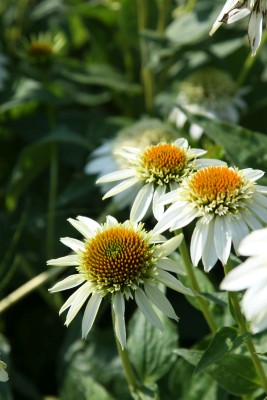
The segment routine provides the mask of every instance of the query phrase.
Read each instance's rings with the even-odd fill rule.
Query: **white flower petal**
[[[253,198],[254,201],[259,204],[266,208],[267,208],[267,197],[260,193],[256,193],[258,192],[254,193]]]
[[[201,126],[195,123],[192,123],[190,126],[189,131],[190,137],[193,139],[197,141],[198,140],[202,137],[204,130]]]
[[[255,230],[263,228],[262,227],[262,225],[257,218],[255,218],[253,214],[248,210],[244,211],[246,212],[242,212],[242,215],[243,219],[247,225],[248,225],[251,230]]]
[[[8,374],[2,366],[1,365],[0,372],[0,382],[4,382],[8,381],[9,378]]]
[[[152,201],[153,197],[154,189],[153,184],[147,184],[141,188],[136,197],[132,206],[130,214],[130,220],[134,222],[139,222],[137,221],[143,220],[142,219],[146,213]]]
[[[232,240],[231,236],[231,232],[225,222],[225,217],[216,216],[215,218],[214,229],[214,241],[217,255],[219,259],[222,263],[223,265],[227,265],[226,264],[230,255],[231,245]]]
[[[116,292],[113,298],[113,305],[115,320],[115,332],[118,339],[123,350],[126,346],[126,337],[125,316],[124,318],[125,310],[125,303],[124,298],[121,292]]]
[[[266,258],[261,257],[253,258],[248,259],[243,263],[235,268],[230,272],[226,276],[223,280],[220,287],[222,290],[237,291],[242,290],[250,287],[257,283],[261,282],[262,279],[266,279],[267,272],[266,263]]]
[[[163,216],[164,212],[164,205],[160,204],[158,204],[159,199],[164,195],[166,190],[166,186],[164,185],[160,185],[162,186],[157,186],[157,187],[154,193],[152,207],[153,213],[156,219],[157,220],[158,220]]]
[[[159,281],[168,287],[183,294],[187,295],[194,296],[193,292],[188,288],[184,286],[181,282],[172,275],[166,271],[162,270],[158,270],[158,274],[157,277],[158,281]]]
[[[95,235],[95,231],[94,227],[93,230],[90,225],[87,223],[82,222],[84,221],[79,220],[75,220],[71,218],[68,219],[68,220],[71,224],[73,226],[86,238],[90,238],[94,236]],[[92,221],[96,224],[97,224],[95,221],[91,220]]]
[[[111,182],[119,180],[121,180],[135,176],[135,170],[133,169],[127,169],[123,170],[119,170],[114,172],[112,172],[100,178],[96,181],[97,184],[102,183]]]
[[[131,187],[137,183],[138,182],[138,178],[131,178],[120,183],[111,189],[103,196],[103,200],[104,200],[117,194]]]
[[[175,123],[178,128],[182,128],[187,120],[187,116],[186,115],[180,108],[176,107],[172,110],[172,111],[169,117],[170,121],[176,122]]]
[[[156,262],[156,265],[160,268],[167,271],[173,272],[180,275],[186,275],[186,273],[184,265],[182,263],[178,263],[178,261],[175,261],[168,258],[162,258]]]
[[[261,41],[262,35],[263,16],[263,12],[259,11],[260,10],[256,10],[251,13],[251,15],[249,20],[248,29],[248,36],[252,52],[253,57],[256,53]]]
[[[256,191],[264,194],[267,194],[267,186],[259,185],[257,183],[256,190]]]
[[[263,222],[267,223],[267,209],[259,204],[252,201],[253,202],[249,202],[246,204],[248,208],[260,218]]]
[[[76,291],[76,295],[73,300],[67,314],[65,324],[68,326],[72,321],[79,311],[92,292],[90,285],[86,283]]]
[[[255,334],[260,332],[267,328],[267,310],[261,312],[257,317],[251,321],[250,330],[251,332]]]
[[[199,157],[207,153],[207,151],[202,149],[195,148],[191,148],[191,152],[193,153],[195,157]]]
[[[266,271],[265,273],[265,280],[262,276],[262,282],[257,285],[255,285],[246,291],[246,292],[242,300],[242,308],[247,311],[246,312],[246,316],[248,320],[254,319],[258,314],[267,309],[267,276]],[[265,266],[265,272],[267,269]]]
[[[75,253],[75,255],[70,255],[62,257],[56,259],[52,259],[47,261],[47,265],[60,266],[75,266],[79,265],[78,257]]]
[[[182,233],[168,240],[162,244],[157,247],[154,252],[154,256],[157,257],[157,256],[166,257],[175,251],[181,243],[183,239],[183,235]]]
[[[258,230],[252,232],[242,240],[238,249],[240,253],[241,254],[245,256],[256,256],[261,253],[266,248],[267,238],[267,228],[262,229]]]
[[[174,320],[178,321],[178,318],[171,304],[164,294],[155,286],[147,284],[145,286],[145,292],[150,301],[161,311],[170,318],[174,319]]]
[[[153,309],[147,297],[143,291],[139,288],[139,289],[135,290],[135,300],[137,304],[137,305],[140,310],[151,324],[160,330],[163,331],[163,326],[161,321],[156,313]]]
[[[214,239],[214,219],[212,219],[209,224],[208,227],[208,233],[205,245],[202,251],[202,259],[204,267],[205,272],[209,272],[213,267],[218,259],[215,246]]]
[[[56,292],[69,289],[75,287],[79,285],[85,281],[85,279],[82,275],[78,274],[74,274],[69,276],[55,284],[52,288],[49,289],[50,292]]]
[[[226,220],[227,230],[232,233],[231,234],[232,239],[234,248],[237,255],[239,254],[238,251],[238,247],[242,239],[249,233],[249,229],[245,222],[242,219],[240,214],[236,214],[238,215],[234,216],[230,219]]]
[[[188,149],[189,143],[188,145],[188,140],[184,138],[179,138],[175,140],[174,143],[177,147],[181,148]]]
[[[248,169],[242,169],[241,171],[242,173],[245,177],[246,178],[252,181],[255,181],[261,178],[264,174],[265,173],[261,170],[258,170],[250,168],[246,168]]]
[[[85,246],[84,242],[81,241],[73,238],[65,237],[60,239],[61,242],[70,248],[74,251],[77,252],[79,250],[85,251]]]
[[[173,231],[184,227],[191,223],[198,215],[198,209],[195,207],[189,206],[186,208],[188,209],[184,208],[183,212],[180,213],[180,215],[176,215],[176,217],[174,217],[172,222],[171,224],[170,231]]]
[[[205,167],[214,166],[223,166],[228,165],[225,162],[220,160],[214,159],[202,158],[204,159],[199,159],[195,161],[195,165],[196,169],[205,168]]]
[[[94,322],[101,303],[103,297],[100,294],[94,293],[91,297],[88,302],[83,316],[82,325],[82,337],[85,339],[91,329]]]
[[[117,219],[111,216],[109,214],[106,218],[106,222],[107,228],[110,228],[118,225],[118,221],[116,220]]]
[[[238,1],[236,0],[227,0],[219,15],[214,23],[210,32],[209,35],[213,35],[220,26],[222,23],[222,19],[226,13],[227,13],[234,7],[238,4]]]
[[[157,200],[158,205],[165,205],[174,202],[176,199],[177,201],[177,190],[173,190],[173,191],[167,193],[161,196],[161,198]]]
[[[208,228],[209,221],[205,218],[201,218],[196,224],[191,240],[190,249],[190,253],[192,262],[194,266],[197,266],[202,256],[203,250],[205,246],[208,235],[209,226]]]
[[[251,12],[250,8],[242,7],[240,8],[238,8],[234,9],[228,13],[229,14],[225,17],[223,22],[230,24],[238,21],[244,18],[250,14]]]

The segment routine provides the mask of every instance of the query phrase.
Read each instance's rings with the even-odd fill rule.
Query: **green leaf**
[[[260,387],[260,384],[255,369],[250,357],[239,354],[228,354],[223,357],[218,364],[209,367],[206,372],[214,378],[217,383],[230,393],[236,395],[240,395],[251,394]],[[197,366],[204,353],[205,352],[199,350],[177,349],[174,352],[182,357],[193,366]]]
[[[228,395],[216,382],[210,375],[204,373],[194,374],[194,367],[181,358],[179,358],[175,363],[169,375],[169,378],[167,382],[164,381],[164,385],[162,388],[162,399],[165,400],[175,399],[184,400],[228,400]]]
[[[200,372],[202,371],[211,365],[218,362],[222,358],[227,354],[244,343],[244,342],[248,336],[248,334],[239,335],[237,329],[230,327],[221,327],[216,333],[212,339],[208,347],[205,351],[203,355],[197,365],[195,372]]]
[[[140,377],[146,385],[148,384],[155,383],[168,372],[176,358],[173,353],[173,349],[177,346],[178,338],[177,327],[166,317],[162,315],[162,319],[164,327],[163,333],[150,324],[142,314],[137,309],[129,325],[129,338],[127,344],[131,360]]]
[[[71,373],[72,374],[67,375],[63,385],[60,391],[60,398],[67,400],[72,400],[76,398],[80,400],[115,400],[115,398],[108,393],[103,386],[102,386],[97,382],[90,376],[87,376],[76,371]]]

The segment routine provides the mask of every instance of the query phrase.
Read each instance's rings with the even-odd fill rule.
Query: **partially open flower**
[[[159,203],[164,204],[172,203],[153,230],[157,234],[171,228],[171,230],[179,229],[187,225],[196,218],[198,218],[192,237],[190,251],[193,264],[197,265],[201,258],[206,272],[210,271],[218,259],[225,265],[229,257],[232,243],[237,254],[240,241],[248,234],[250,229],[259,229],[267,222],[267,199],[264,195],[267,191],[267,187],[256,185],[255,181],[264,175],[264,171],[249,169],[240,170],[225,166],[209,166],[198,171],[182,182],[180,188],[163,196]]]
[[[61,32],[59,32],[56,34],[52,34],[49,32],[42,32],[35,35],[31,35],[30,39],[24,39],[23,42],[24,52],[20,51],[21,55],[29,59],[34,62],[39,63],[45,63],[54,57],[60,54],[66,43],[65,38]]]
[[[127,221],[121,224],[113,217],[108,216],[105,224],[101,225],[91,219],[84,217],[78,217],[77,220],[69,219],[69,221],[84,237],[83,241],[70,238],[61,238],[62,242],[73,250],[76,254],[48,261],[48,265],[68,265],[76,267],[77,273],[69,276],[49,290],[55,292],[73,288],[82,285],[68,299],[61,308],[60,313],[68,309],[66,325],[70,323],[84,304],[88,300],[82,323],[82,336],[86,337],[92,327],[100,305],[105,296],[110,295],[115,317],[115,325],[116,335],[122,347],[126,347],[126,333],[124,317],[125,309],[125,299],[134,299],[138,307],[152,325],[162,330],[163,326],[152,304],[169,317],[177,320],[177,316],[168,300],[158,287],[159,282],[184,294],[192,295],[191,290],[183,286],[169,271],[177,273],[183,273],[175,262],[168,258],[169,254],[173,253],[182,241],[182,234],[167,241],[164,237],[144,231],[142,223],[137,224]]]

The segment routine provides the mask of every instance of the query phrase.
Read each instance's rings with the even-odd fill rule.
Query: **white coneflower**
[[[267,1],[265,0],[227,0],[221,12],[213,25],[210,35],[211,35],[219,28],[222,23],[230,24],[239,20],[249,15],[248,32],[248,36],[252,52],[252,55],[255,55],[257,51],[261,41],[263,25],[266,21]]]
[[[266,250],[267,238],[267,228],[252,232],[242,240],[238,249],[240,254],[244,256],[250,256],[246,261],[235,268],[225,277],[221,284],[221,289],[232,291],[239,291],[247,289],[242,300],[241,304],[243,312],[246,318],[251,324],[251,330],[254,334],[267,328],[267,254]]]
[[[182,235],[169,240],[152,234],[143,229],[143,223],[135,224],[130,221],[119,223],[115,218],[108,216],[105,224],[101,225],[91,219],[84,217],[78,217],[77,220],[69,219],[69,221],[84,237],[83,241],[70,238],[61,238],[62,242],[73,250],[75,254],[48,261],[48,265],[68,265],[76,267],[77,273],[71,275],[58,283],[50,289],[51,293],[81,286],[68,299],[61,308],[60,313],[69,308],[66,319],[66,326],[70,323],[84,304],[88,300],[84,313],[82,324],[82,336],[86,337],[92,327],[100,305],[105,295],[110,295],[115,317],[115,332],[123,349],[126,345],[126,333],[124,317],[125,307],[125,299],[134,299],[138,307],[152,325],[162,330],[163,326],[153,307],[154,306],[171,318],[177,320],[177,316],[168,300],[158,287],[159,282],[182,293],[192,295],[191,290],[185,287],[168,271],[182,273],[175,262],[167,257],[181,244]]]
[[[239,170],[235,168],[224,166],[210,166],[198,171],[182,182],[180,188],[163,196],[161,200],[161,204],[173,203],[167,210],[154,229],[154,233],[159,233],[171,228],[171,230],[179,229],[187,225],[196,218],[198,218],[192,237],[190,251],[193,264],[197,265],[201,258],[206,272],[210,271],[218,259],[225,265],[229,257],[232,241],[236,252],[240,241],[248,234],[250,229],[257,229],[262,227],[263,223],[267,223],[267,198],[261,193],[267,193],[267,187],[256,185],[255,181],[264,175],[264,171],[249,169]]]
[[[127,147],[120,153],[128,162],[129,167],[106,175],[99,179],[96,183],[102,183],[118,181],[123,181],[107,192],[103,199],[113,196],[131,187],[138,188],[138,192],[131,208],[130,219],[134,221],[140,221],[145,215],[152,203],[153,213],[156,219],[160,218],[164,211],[164,207],[157,204],[158,200],[165,192],[177,188],[182,180],[197,169],[212,163],[217,164],[222,162],[215,160],[202,159],[198,160],[196,159],[207,152],[205,150],[190,148],[186,139],[180,138],[171,143],[160,143],[156,145],[147,147],[143,149]]]
[[[181,83],[177,99],[177,103],[169,115],[169,119],[176,124],[177,128],[182,128],[188,119],[183,110],[196,115],[202,115],[207,117],[213,119],[236,123],[239,122],[240,110],[246,106],[241,97],[242,95],[242,90],[237,91],[235,83],[229,74],[224,71],[214,68],[206,68],[192,74]],[[194,123],[189,126],[189,135],[195,140],[199,140],[203,133],[203,128],[197,124]]]
[[[129,162],[119,154],[122,148],[127,147],[135,147],[144,148],[151,145],[155,145],[161,142],[172,142],[175,138],[174,132],[167,126],[157,119],[149,119],[147,120],[142,120],[128,127],[121,130],[114,138],[106,140],[102,145],[92,152],[90,160],[85,167],[85,172],[88,174],[95,174],[99,178],[109,173],[129,167]],[[119,209],[129,206],[131,206],[138,191],[136,193],[131,187],[131,190],[127,190],[119,194],[115,197],[113,199]],[[114,186],[110,183],[103,183],[100,186],[101,193],[105,193]]]

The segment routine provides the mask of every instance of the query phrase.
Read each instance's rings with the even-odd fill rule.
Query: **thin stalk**
[[[57,147],[56,143],[51,143],[50,164],[50,173],[49,186],[48,207],[47,230],[47,258],[51,258],[53,254],[54,241],[55,237],[55,208],[57,192],[58,178],[58,154]]]
[[[253,55],[249,54],[246,59],[243,65],[243,67],[239,76],[237,80],[237,88],[240,88],[244,83],[255,62],[257,58],[257,53],[254,57]],[[265,32],[263,32],[260,48],[263,45],[267,38],[267,33]],[[260,49],[259,47],[258,52],[259,54]]]
[[[163,35],[166,25],[168,17],[171,1],[169,0],[158,0],[158,15],[157,28],[157,32],[161,35]]]
[[[254,344],[250,336],[249,335],[246,344],[247,348],[249,352],[256,371],[263,387],[267,394],[267,378],[259,358],[258,357]],[[239,328],[241,334],[248,334],[249,332],[247,328],[245,317],[242,314],[238,298],[237,293],[233,292],[228,292],[229,298],[232,304],[233,309]],[[230,272],[232,268],[230,258],[224,267],[225,275]]]
[[[53,268],[49,270],[38,275],[11,293],[0,301],[0,314],[4,312],[18,301],[42,285],[56,276],[64,270],[67,266],[61,266],[59,267]]]
[[[211,313],[209,309],[206,301],[201,295],[201,291],[199,286],[194,272],[194,268],[191,262],[185,240],[184,239],[179,247],[179,250],[184,262],[186,269],[193,291],[197,294],[197,298],[199,303],[199,306],[211,331],[214,335],[217,329],[216,324]]]
[[[112,317],[114,334],[117,347],[118,351],[122,364],[124,372],[128,385],[131,394],[139,391],[140,387],[138,383],[129,358],[128,353],[126,349],[122,349],[121,345],[118,339],[117,338],[115,331],[115,316],[113,308],[112,310]]]
[[[148,10],[148,4],[147,0],[136,0],[137,8],[138,28],[140,40],[141,65],[141,70],[140,74],[144,92],[145,108],[149,113],[153,114],[154,108],[154,78],[151,69],[146,65],[147,61],[147,52],[146,45],[141,37],[141,33],[147,28]]]

